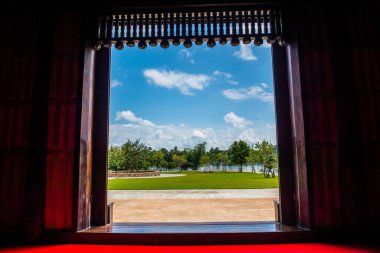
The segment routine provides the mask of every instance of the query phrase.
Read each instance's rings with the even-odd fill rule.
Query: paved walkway
[[[238,221],[274,221],[274,207],[273,200],[278,200],[278,189],[234,189],[228,190],[224,189],[222,190],[122,190],[116,190],[108,191],[108,200],[114,202],[113,218],[114,222],[215,222]]]
[[[219,199],[250,198],[275,198],[279,196],[279,192],[278,188],[272,188],[268,189],[219,189],[185,190],[108,190],[108,198],[115,200],[144,199]]]

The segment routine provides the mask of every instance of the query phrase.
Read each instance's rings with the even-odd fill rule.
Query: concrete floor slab
[[[279,188],[271,188],[267,189],[212,189],[190,190],[108,190],[108,199],[116,200],[139,199],[222,199],[229,198],[227,199],[240,198],[278,198],[279,194]]]
[[[114,222],[203,222],[254,221],[273,221],[275,218],[273,200],[278,200],[278,189],[234,189],[232,190],[225,189],[221,190],[168,190],[158,191],[154,190],[108,191],[108,200],[114,202],[113,218]]]

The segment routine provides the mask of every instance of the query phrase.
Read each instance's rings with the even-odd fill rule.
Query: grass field
[[[181,172],[181,174],[186,174],[186,176],[178,177],[154,178],[140,178],[118,179],[113,179],[108,181],[108,190],[170,190],[179,189],[177,190],[186,189],[249,189],[272,188],[278,188],[278,178],[266,178],[261,174],[229,172],[215,172],[211,173],[193,172]]]

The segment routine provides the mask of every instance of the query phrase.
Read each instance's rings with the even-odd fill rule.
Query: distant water
[[[210,166],[206,166],[200,167],[198,171],[204,172],[207,171],[219,171],[234,172],[238,172],[240,171],[240,167],[236,165],[220,166],[212,165],[208,165]],[[242,170],[244,172],[253,172],[252,167],[251,165],[243,165]],[[255,168],[256,173],[260,173],[260,170],[264,168],[263,167],[262,165],[254,165],[254,170]],[[169,169],[171,170],[166,170],[169,171],[181,171],[178,169]],[[155,170],[155,168],[150,168],[151,170]],[[162,170],[165,171],[165,169]],[[192,170],[190,169],[189,169],[190,171]]]
[[[236,165],[221,166],[211,165],[209,166],[204,166],[199,168],[199,171],[218,171],[235,172],[239,172],[240,170],[240,166]],[[242,170],[244,172],[251,172],[253,171],[252,166],[248,165],[243,165]],[[260,172],[261,171],[259,170],[264,168],[260,165],[255,165],[254,168],[256,172]]]

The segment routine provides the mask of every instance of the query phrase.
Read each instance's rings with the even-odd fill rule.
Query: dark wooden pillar
[[[84,51],[83,72],[82,101],[81,99],[80,127],[78,131],[80,134],[77,145],[79,145],[79,153],[75,154],[79,156],[79,166],[75,172],[74,183],[77,184],[77,195],[74,195],[74,227],[78,231],[86,229],[90,227],[91,207],[91,193],[92,161],[92,147],[93,113],[93,99],[95,64],[95,50],[94,50],[86,44]]]
[[[293,158],[295,173],[295,195],[296,203],[297,225],[301,227],[310,228],[312,224],[310,218],[309,189],[309,173],[307,165],[307,160],[306,149],[308,146],[306,142],[305,131],[304,111],[303,106],[301,80],[300,72],[299,53],[297,39],[296,36],[287,48],[288,67],[289,77],[289,88],[291,112],[292,136],[293,154]]]
[[[92,181],[92,188],[91,225],[95,226],[106,225],[107,187],[107,163],[108,141],[109,111],[109,100],[110,92],[109,88],[110,74],[110,49],[104,48],[96,52],[95,67],[94,105],[93,123],[93,136]]]
[[[287,61],[286,48],[275,44],[272,45],[273,69],[276,117],[278,157],[279,169],[280,198],[281,214],[281,222],[286,225],[296,225],[295,194],[295,180],[293,156],[292,141],[292,130],[290,110],[290,103],[289,94]]]

